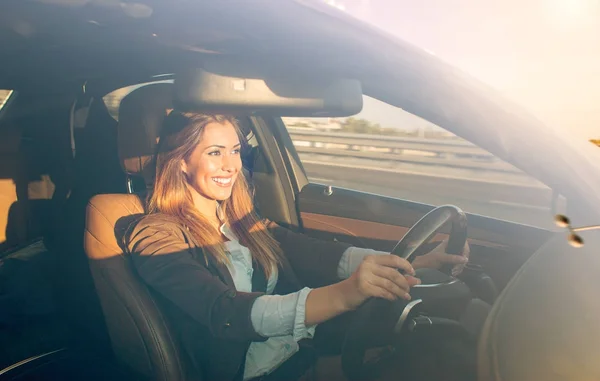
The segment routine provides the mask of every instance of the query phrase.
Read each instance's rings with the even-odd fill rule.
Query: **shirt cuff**
[[[285,295],[264,295],[257,298],[252,307],[250,316],[253,327],[258,334],[264,337],[271,337],[292,335],[296,341],[306,338],[312,338],[314,334],[316,326],[306,327],[305,323],[306,307],[306,299],[312,288],[305,288],[297,292]]]
[[[315,331],[317,325],[314,325],[307,327],[305,323],[306,319],[306,301],[308,296],[312,289],[306,287],[299,291],[298,301],[296,307],[296,311],[294,324],[293,337],[295,341],[299,341],[308,338],[313,339]]]
[[[345,250],[339,262],[337,272],[338,277],[342,280],[350,277],[358,267],[365,257],[369,255],[388,255],[391,253],[370,249],[354,247],[352,246]]]

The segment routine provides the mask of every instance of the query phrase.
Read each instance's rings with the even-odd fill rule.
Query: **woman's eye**
[[[240,154],[241,150],[242,149],[238,148],[236,150],[235,148],[232,152],[232,154],[236,155],[239,154]]]
[[[211,156],[216,156],[220,155],[220,151],[218,150],[214,150],[216,151],[212,151],[207,154]]]

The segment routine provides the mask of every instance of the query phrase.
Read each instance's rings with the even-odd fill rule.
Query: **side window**
[[[536,226],[547,226],[550,214],[552,193],[549,188],[521,171],[484,150],[425,120],[398,108],[365,96],[363,110],[360,114],[346,118],[283,118],[309,178],[312,182],[434,205],[453,204],[468,212]]]

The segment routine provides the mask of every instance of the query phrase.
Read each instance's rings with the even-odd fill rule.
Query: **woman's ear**
[[[181,160],[181,169],[185,176],[186,175],[187,177],[187,165],[185,161],[186,160]]]

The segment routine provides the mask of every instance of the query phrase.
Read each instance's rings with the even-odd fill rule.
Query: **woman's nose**
[[[233,156],[231,155],[223,155],[222,168],[224,171],[231,172],[235,170],[235,160]]]

